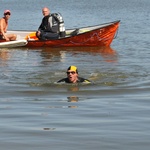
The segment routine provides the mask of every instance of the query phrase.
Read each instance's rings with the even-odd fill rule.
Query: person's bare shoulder
[[[0,18],[0,23],[4,23],[5,21],[5,19],[4,18]]]

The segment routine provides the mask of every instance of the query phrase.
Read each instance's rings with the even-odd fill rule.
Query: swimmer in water
[[[92,82],[87,79],[85,79],[81,77],[79,77],[78,71],[76,66],[70,66],[67,70],[66,74],[67,72],[67,77],[62,79],[56,82],[59,83],[90,83]]]

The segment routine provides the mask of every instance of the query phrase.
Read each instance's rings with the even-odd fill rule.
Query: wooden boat
[[[110,46],[110,45],[115,37],[118,29],[119,28],[120,20],[112,22],[94,26],[84,27],[76,29],[67,29],[66,32],[66,36],[63,38],[56,39],[50,40],[38,40],[35,34],[35,31],[10,31],[7,33],[13,33],[17,34],[17,40],[21,40],[23,39],[27,40],[27,44],[22,46],[29,47],[67,47],[92,46]]]

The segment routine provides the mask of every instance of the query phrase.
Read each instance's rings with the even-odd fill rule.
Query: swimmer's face
[[[72,83],[76,83],[78,79],[78,73],[74,71],[68,70],[67,72],[67,76],[71,84]]]

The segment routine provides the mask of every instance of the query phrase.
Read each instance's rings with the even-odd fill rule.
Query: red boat
[[[35,34],[35,31],[9,31],[9,33],[13,33],[17,34],[17,41],[25,39],[26,41],[27,39],[27,43],[24,45],[22,46],[29,47],[67,47],[92,46],[110,46],[110,45],[115,37],[118,29],[119,28],[120,20],[112,22],[94,26],[84,27],[76,29],[67,29],[66,32],[66,36],[63,38],[61,38],[53,40],[38,40]]]

